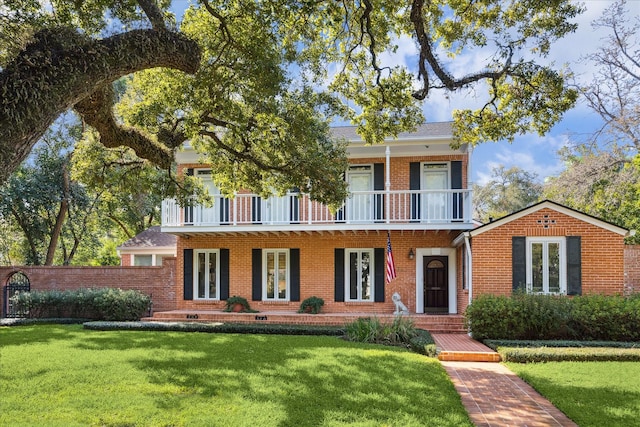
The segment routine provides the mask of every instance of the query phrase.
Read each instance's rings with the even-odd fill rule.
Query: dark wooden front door
[[[423,259],[423,265],[424,271],[423,278],[424,300],[424,313],[448,313],[448,257],[444,256],[425,256]]]

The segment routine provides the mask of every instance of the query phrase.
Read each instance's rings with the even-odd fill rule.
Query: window
[[[287,301],[289,298],[289,251],[285,249],[271,250],[267,249],[262,251],[263,255],[263,264],[264,268],[263,275],[264,279],[263,288],[263,293],[265,301]]]
[[[195,250],[194,275],[194,293],[195,299],[212,299],[216,300],[220,299],[220,291],[219,286],[220,278],[219,251],[215,250]]]
[[[149,255],[133,255],[134,259],[133,265],[136,266],[152,266],[153,264],[153,258],[151,254],[147,254]]]
[[[347,178],[350,194],[346,204],[347,221],[352,222],[365,221],[369,221],[373,219],[373,180],[373,167],[370,165],[357,165],[348,167]]]
[[[527,255],[526,255],[527,267],[526,271],[527,277],[527,290],[532,293],[551,294],[562,294],[566,293],[566,269],[565,238],[527,238]]]
[[[345,301],[373,301],[372,291],[374,286],[373,279],[374,253],[374,249],[347,249],[345,252],[346,259],[345,266],[346,290]]]
[[[421,209],[423,213],[423,220],[436,221],[445,220],[449,219],[449,206],[448,197],[450,193],[438,190],[447,190],[450,188],[449,181],[449,163],[426,163],[423,165],[422,190],[429,190],[423,196]]]

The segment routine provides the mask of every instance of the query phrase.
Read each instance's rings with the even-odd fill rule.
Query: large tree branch
[[[514,52],[512,46],[502,47],[505,55],[504,64],[500,69],[495,71],[489,70],[485,70],[469,74],[460,78],[456,78],[446,70],[442,66],[433,49],[433,42],[425,26],[425,18],[423,13],[425,0],[412,0],[410,18],[413,25],[420,52],[419,55],[418,72],[418,76],[423,82],[422,88],[414,92],[413,95],[416,99],[422,100],[426,98],[431,88],[445,88],[450,91],[462,88],[472,83],[487,79],[496,80],[509,73],[512,63]],[[441,86],[435,86],[430,82],[429,67],[442,84]]]
[[[4,182],[26,157],[35,143],[59,115],[98,90],[125,75],[142,70],[157,67],[166,67],[194,74],[199,68],[201,51],[197,43],[178,33],[152,30],[135,30],[100,40],[92,40],[70,29],[57,28],[40,31],[32,43],[0,73],[0,183]],[[125,139],[121,145],[128,145]]]

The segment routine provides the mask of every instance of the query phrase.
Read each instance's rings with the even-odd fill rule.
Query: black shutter
[[[462,161],[451,161],[451,188],[454,190],[462,189],[463,178],[462,175]],[[461,192],[456,192],[458,193],[453,193],[453,220],[459,221],[463,219],[463,198]]]
[[[567,295],[582,295],[581,282],[581,236],[569,236],[566,238],[567,248]]]
[[[262,198],[258,196],[254,196],[251,200],[252,200],[252,221],[254,224],[263,222],[262,221]]]
[[[374,248],[374,265],[375,263],[374,272],[374,302],[385,302],[385,281],[386,273],[385,250],[384,248]]]
[[[512,238],[512,287],[513,291],[526,291],[526,237],[514,236]]]
[[[345,286],[344,268],[345,256],[345,250],[341,248],[335,248],[334,265],[334,269],[335,285],[334,298],[336,302],[344,302],[345,292],[344,286]]]
[[[187,225],[193,225],[194,221],[194,209],[191,201],[189,201],[187,205],[184,208],[184,224]],[[188,168],[185,172],[186,177],[187,176],[193,176],[194,174],[194,169],[192,168]]]
[[[299,215],[299,207],[300,201],[299,194],[300,190],[298,188],[294,188],[291,192],[296,194],[290,195],[290,223],[294,224],[298,224],[300,220]]]
[[[252,301],[262,301],[262,249],[252,249]]]
[[[375,163],[373,166],[374,178],[373,187],[374,191],[379,191],[385,189],[384,184],[384,163]],[[375,219],[380,220],[384,219],[384,196],[381,194],[375,194]]]
[[[420,179],[421,171],[420,162],[410,162],[409,180],[410,178],[409,187],[410,190],[420,190]],[[421,215],[420,214],[420,194],[411,194],[411,220],[419,220]]]
[[[229,297],[229,249],[220,249],[219,254],[220,252],[220,300],[227,300]]]
[[[184,266],[183,268],[184,284],[183,282],[184,288],[183,292],[184,296],[184,300],[193,300],[193,289],[194,285],[193,278],[193,249],[183,249],[183,262]]]
[[[290,249],[289,253],[290,275],[290,301],[300,301],[300,249]]]
[[[339,209],[337,211],[335,215],[335,221],[338,222],[344,222],[345,220],[345,216],[346,200],[343,201],[343,206]],[[347,180],[346,179],[346,172],[342,174],[343,181]],[[346,191],[349,191],[348,187]]]
[[[229,211],[230,201],[228,198],[224,197],[219,197],[218,201],[220,205],[219,207],[220,211],[220,224],[222,225],[226,225],[230,224],[230,215]]]

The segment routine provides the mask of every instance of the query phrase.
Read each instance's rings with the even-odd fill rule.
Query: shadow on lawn
[[[76,345],[82,349],[101,350],[116,350],[145,349],[145,356],[132,359],[131,363],[146,374],[150,383],[164,386],[171,385],[183,390],[183,394],[156,396],[156,406],[161,409],[188,409],[192,402],[188,396],[214,400],[242,399],[280,407],[284,418],[277,425],[307,426],[333,422],[360,423],[367,420],[376,424],[420,425],[422,419],[429,419],[433,425],[448,426],[471,425],[455,391],[444,370],[438,363],[427,361],[423,356],[404,352],[398,349],[350,343],[331,337],[283,336],[150,332],[120,332],[116,335],[95,333],[86,336]],[[362,351],[352,352],[353,347],[360,347]]]
[[[580,426],[599,426],[603,425],[616,426],[639,426],[640,408],[640,393],[612,389],[611,387],[583,387],[579,385],[570,385],[557,383],[542,377],[527,373],[524,377],[529,384],[534,385],[537,390],[542,393],[557,407]],[[562,400],[552,398],[556,396],[579,396],[578,400],[572,400],[564,405]]]

